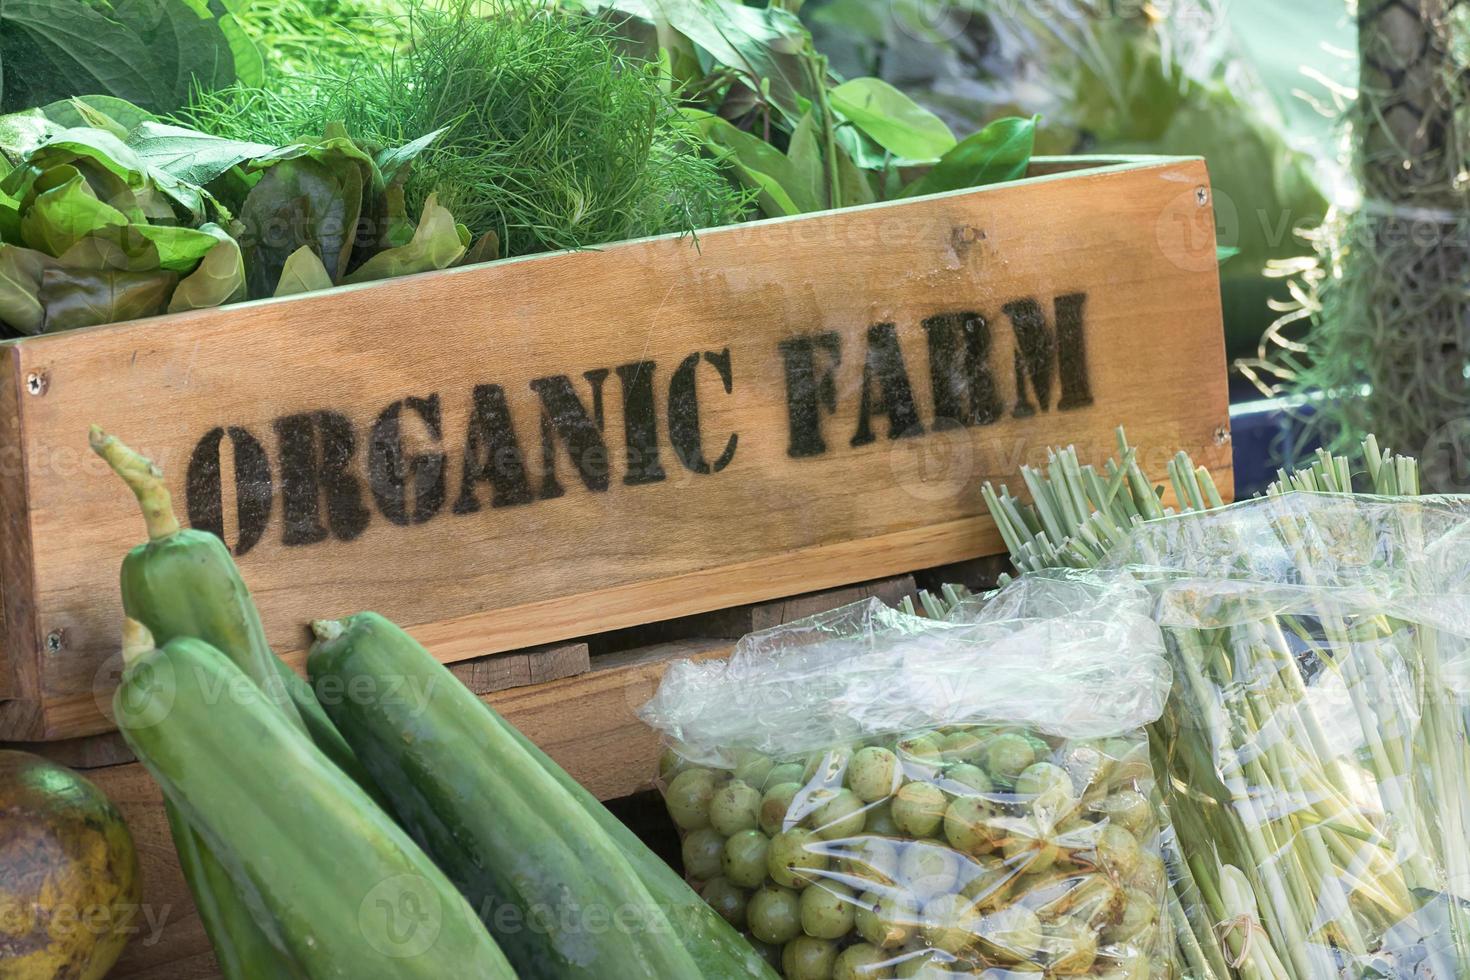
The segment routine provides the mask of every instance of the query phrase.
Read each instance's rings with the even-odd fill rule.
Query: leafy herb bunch
[[[433,195],[477,236],[494,232],[505,255],[583,247],[670,231],[688,231],[739,220],[746,196],[724,180],[719,164],[685,145],[685,127],[666,102],[652,66],[618,52],[604,25],[536,5],[518,4],[479,18],[467,6],[448,12],[419,7],[407,14],[405,47],[385,60],[374,45],[356,55],[318,64],[312,73],[284,81],[272,89],[237,87],[197,97],[187,121],[217,135],[284,142],[337,122],[366,146],[395,146],[431,132],[443,132],[421,156],[404,189],[411,210]]]

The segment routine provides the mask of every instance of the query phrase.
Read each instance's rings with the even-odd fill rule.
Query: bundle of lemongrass
[[[984,496],[1019,571],[1109,565],[1145,579],[1157,597],[1159,618],[1172,647],[1176,677],[1169,710],[1151,732],[1178,843],[1170,858],[1179,959],[1189,977],[1282,980],[1470,976],[1470,783],[1470,553],[1459,540],[1470,533],[1470,505],[1444,498],[1418,497],[1417,464],[1365,441],[1362,480],[1372,493],[1355,494],[1348,459],[1323,453],[1305,470],[1281,476],[1265,498],[1225,508],[1210,475],[1182,453],[1169,464],[1170,484],[1184,514],[1169,511],[1120,434],[1121,457],[1098,469],[1081,465],[1072,449],[1053,453],[1046,471],[1023,471],[1030,503],[987,485]],[[967,603],[954,591],[924,598],[928,613],[964,616]]]

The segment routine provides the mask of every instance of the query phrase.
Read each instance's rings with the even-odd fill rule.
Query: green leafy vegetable
[[[371,257],[343,280],[349,283],[366,282],[429,270],[446,268],[457,263],[466,252],[469,242],[468,232],[456,224],[451,213],[437,204],[432,194],[425,205],[418,225],[411,240],[405,245],[384,250]]]
[[[170,111],[185,104],[194,87],[213,88],[235,83],[258,84],[263,80],[263,65],[257,50],[228,13],[215,14],[203,0],[125,0],[111,5],[75,0],[6,0],[0,7],[0,108],[7,112],[81,96],[105,96],[123,100],[149,111]]]
[[[933,162],[955,147],[956,141],[948,126],[937,116],[920,106],[888,83],[876,78],[858,78],[832,88],[827,94],[832,106],[880,146],[903,161]]]
[[[274,295],[278,297],[288,296],[328,289],[334,285],[331,277],[319,256],[307,245],[303,245],[290,255],[283,264]]]
[[[412,158],[414,167],[401,182],[409,211],[422,208],[431,194],[477,237],[492,231],[507,255],[593,246],[608,242],[727,223],[743,215],[746,197],[731,186],[717,164],[686,146],[687,132],[670,111],[652,68],[620,55],[603,23],[537,7],[511,5],[483,18],[419,10],[410,18],[408,43],[399,55],[385,60],[375,43],[366,43],[355,60],[340,59],[307,77],[270,89],[236,88],[199,99],[186,115],[188,123],[218,136],[289,143],[338,121],[363,146],[373,148],[385,180],[393,183],[401,166]],[[385,156],[380,147],[401,147]]]
[[[1028,119],[1012,118],[998,120],[962,141],[943,155],[929,172],[904,188],[899,196],[907,197],[953,190],[1019,179],[1024,177],[1033,152],[1037,118]]]
[[[241,251],[237,242],[220,226],[206,223],[197,230],[214,238],[216,242],[203,257],[193,272],[179,282],[168,305],[167,312],[172,313],[215,307],[244,299],[246,295],[245,273]]]
[[[763,213],[769,216],[792,215],[816,209],[816,199],[806,194],[797,170],[790,159],[779,150],[754,135],[739,129],[723,118],[695,109],[685,108],[682,114],[694,125],[695,131],[710,144],[723,150],[722,160],[732,166],[740,181],[757,193],[757,201]]]

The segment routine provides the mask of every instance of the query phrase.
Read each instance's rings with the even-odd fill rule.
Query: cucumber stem
[[[179,533],[181,528],[173,509],[170,493],[164,484],[160,467],[104,431],[94,424],[88,433],[91,447],[131,489],[139,503],[151,542]]]
[[[155,639],[144,624],[131,618],[125,618],[122,630],[122,654],[125,667],[131,666],[155,648]]]
[[[340,620],[312,620],[311,628],[318,641],[324,643],[329,643],[342,636],[346,629],[345,623]]]

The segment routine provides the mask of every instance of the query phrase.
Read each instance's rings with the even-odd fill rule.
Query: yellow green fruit
[[[0,750],[0,960],[0,973],[8,980],[50,980],[54,977],[99,980],[111,969],[129,938],[140,897],[138,862],[132,839],[120,814],[101,791],[75,772],[29,753]]]

